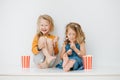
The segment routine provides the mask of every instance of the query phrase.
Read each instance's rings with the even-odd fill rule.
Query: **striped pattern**
[[[84,69],[92,69],[92,56],[90,55],[86,55],[82,57],[84,58],[83,59]]]
[[[21,56],[22,60],[21,58],[22,62],[22,68],[30,68],[30,56]]]

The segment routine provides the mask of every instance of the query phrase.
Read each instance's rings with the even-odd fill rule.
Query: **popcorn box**
[[[92,69],[92,55],[87,55],[83,56],[83,62],[84,68],[85,70],[90,69]]]
[[[22,68],[30,68],[30,56],[21,56],[21,61],[22,59],[21,63],[22,61]]]

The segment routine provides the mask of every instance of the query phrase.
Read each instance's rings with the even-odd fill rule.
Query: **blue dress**
[[[70,44],[68,44],[70,43],[66,44],[65,48],[66,52],[70,49],[72,50],[72,54],[68,56],[70,60],[71,59],[75,60],[75,62],[73,66],[74,67],[70,69],[73,70],[83,70],[84,69],[83,64],[82,58],[79,57],[75,51],[74,51],[70,48]],[[58,68],[62,69],[63,67],[62,68],[63,60],[61,60],[59,64],[56,65],[56,68]],[[76,48],[80,50],[80,45],[77,43],[75,44]]]

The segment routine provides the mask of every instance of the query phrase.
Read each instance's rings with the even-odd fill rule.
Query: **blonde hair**
[[[81,27],[78,23],[72,22],[66,25],[66,29],[65,34],[67,35],[69,27],[70,28],[76,32],[76,42],[80,44],[83,42],[85,42],[85,36],[84,32],[83,32]],[[67,36],[66,37],[65,44],[69,43],[69,39],[68,41]]]
[[[54,22],[51,16],[44,14],[46,15],[41,15],[38,17],[37,24],[37,34],[38,36],[42,36],[43,35],[40,31],[39,24],[40,26],[40,19],[43,19],[48,21],[50,25],[50,31],[51,33],[54,29]]]

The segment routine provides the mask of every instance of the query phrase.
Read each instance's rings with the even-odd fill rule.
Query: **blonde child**
[[[33,40],[32,47],[32,51],[35,56],[34,57],[34,61],[37,66],[42,69],[44,68],[53,67],[53,63],[55,62],[56,56],[54,55],[57,55],[59,50],[58,49],[58,37],[51,34],[49,33],[53,31],[54,27],[54,25],[52,17],[48,15],[42,15],[38,17],[37,26],[37,33],[34,38]]]
[[[83,65],[82,56],[85,55],[86,55],[85,44],[85,36],[82,30],[80,25],[77,23],[72,22],[70,23],[66,26],[66,33],[65,31],[66,37],[66,41],[65,39],[64,43],[62,47],[62,50],[60,55],[61,59],[61,62],[55,66],[58,68],[61,68],[62,69],[66,72],[70,71],[71,70],[82,70],[84,68]]]

